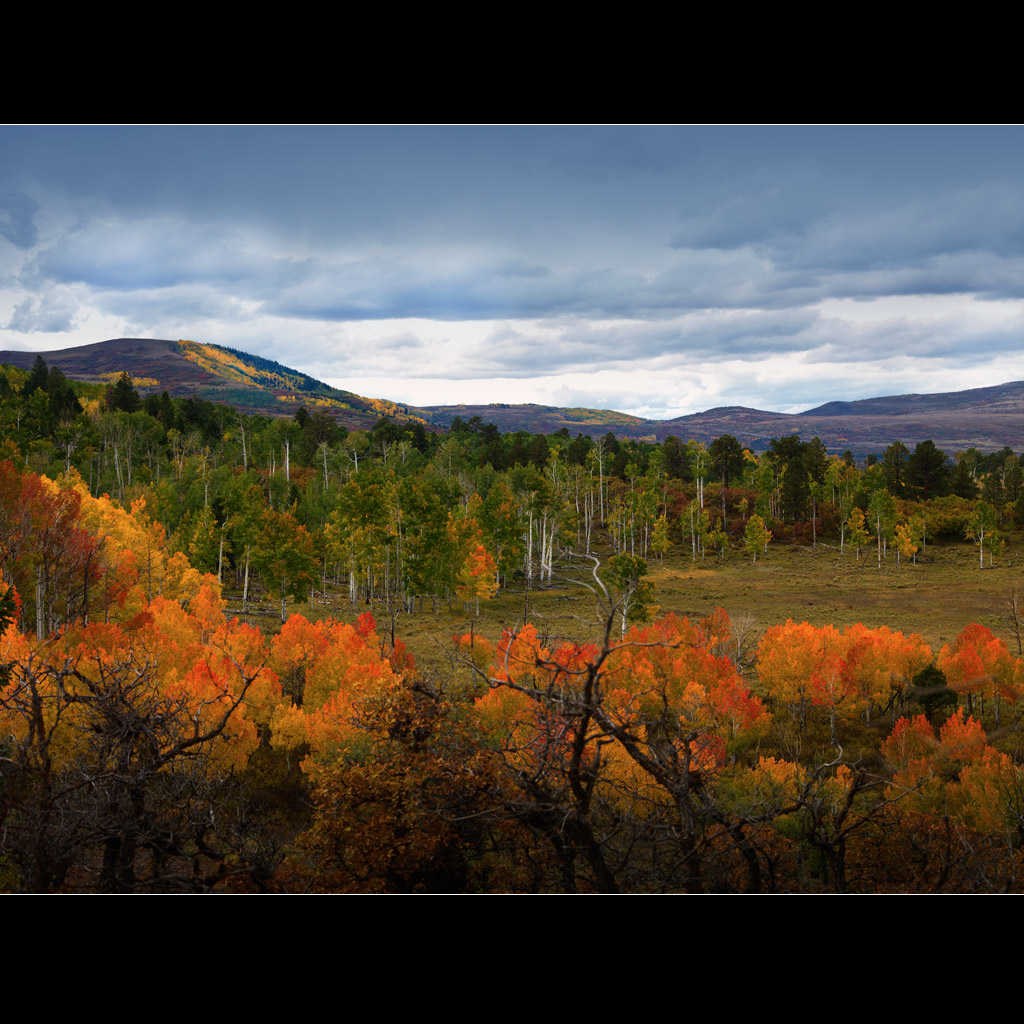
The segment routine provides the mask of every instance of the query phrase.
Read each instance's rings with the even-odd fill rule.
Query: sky
[[[91,127],[0,127],[0,349],[45,351],[121,337],[183,338],[222,344],[271,358],[352,392],[418,405],[505,402],[608,408],[661,419],[731,404],[791,413],[839,399],[958,390],[1024,378],[1024,127],[553,126]]]

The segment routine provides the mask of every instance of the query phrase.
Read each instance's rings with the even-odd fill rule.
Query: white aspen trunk
[[[577,474],[575,481],[575,507],[577,519],[577,535],[576,540],[578,548],[580,542],[581,518],[580,505],[579,482],[579,477]]]
[[[584,528],[585,550],[588,556],[591,551],[591,540],[593,495],[591,494],[584,494]]]
[[[116,476],[118,481],[119,499],[123,494],[123,481],[119,458],[118,448],[115,444],[114,449],[114,459]]]
[[[528,522],[528,531],[524,540],[526,541],[525,550],[525,570],[528,585],[532,580],[532,566],[533,558],[532,554],[533,534],[533,512],[531,508],[529,515]]]
[[[554,522],[548,524],[546,530],[547,538],[544,556],[545,577],[550,583],[553,573],[553,547],[555,530],[554,529]]]
[[[45,590],[43,582],[42,568],[37,565],[36,572],[36,618],[37,640],[41,642],[45,639],[45,615],[44,611],[45,597]]]

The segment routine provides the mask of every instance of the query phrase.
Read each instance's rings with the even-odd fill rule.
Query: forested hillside
[[[328,385],[277,362],[226,347],[186,340],[128,339],[123,338],[41,354],[9,351],[0,352],[0,362],[23,369],[31,369],[37,357],[69,378],[82,383],[107,383],[116,381],[121,373],[128,373],[143,395],[168,393],[169,397],[200,398],[230,405],[240,412],[291,417],[300,405],[322,409],[347,428],[369,428],[381,416],[424,422],[425,413],[387,400],[366,398]]]
[[[976,580],[1009,581],[1024,514],[1024,479],[1018,454],[890,442],[865,461],[787,433],[756,454],[731,435],[646,441],[500,430],[480,417],[456,417],[443,434],[414,419],[377,419],[368,430],[349,430],[312,399],[286,419],[250,414],[201,398],[139,393],[130,376],[77,384],[39,358],[30,371],[6,366],[0,375],[0,749],[0,887],[9,891],[644,891],[996,891],[1021,889],[1024,783],[1018,728],[1024,688],[1018,590],[1007,587],[1006,629],[974,620],[990,595]],[[971,607],[913,627],[896,622],[899,587],[920,589],[945,572],[976,592]],[[893,610],[893,622],[827,621],[830,584],[854,578]],[[751,603],[802,558],[816,608],[796,615],[797,593],[759,611],[715,606],[742,592]]]

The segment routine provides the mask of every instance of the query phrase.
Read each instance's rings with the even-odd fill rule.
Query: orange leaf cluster
[[[145,734],[168,746],[216,732],[217,738],[204,745],[213,761],[224,770],[243,767],[258,743],[258,725],[268,722],[281,697],[276,675],[264,666],[266,654],[261,634],[252,627],[224,619],[217,599],[204,588],[197,597],[194,610],[185,610],[176,602],[158,597],[129,622],[96,622],[72,627],[41,644],[10,626],[0,644],[0,654],[12,667],[10,682],[0,696],[0,730],[20,742],[30,742],[30,732],[38,727],[26,713],[25,695],[35,692],[52,735],[51,752],[58,764],[79,758],[116,711],[150,723]]]
[[[270,665],[281,676],[294,702],[279,708],[273,720],[273,743],[277,746],[294,747],[308,742],[312,753],[304,768],[314,771],[340,754],[357,750],[366,737],[360,719],[370,705],[401,685],[401,677],[389,658],[383,652],[371,615],[361,616],[357,627],[330,619],[312,623],[300,615],[292,615],[273,642]],[[392,654],[396,663],[411,669],[411,658],[397,648]]]
[[[920,715],[911,720],[900,718],[880,750],[895,771],[889,795],[902,798],[911,809],[921,813],[954,818],[968,827],[983,832],[998,832],[1019,820],[1024,789],[1024,770],[1009,757],[989,745],[982,725],[961,708],[941,726],[937,734],[929,722]]]
[[[800,708],[809,703],[827,708],[831,714],[848,717],[887,705],[894,691],[907,686],[915,674],[931,662],[931,650],[916,633],[908,636],[885,627],[870,629],[858,623],[840,632],[831,625],[819,627],[787,620],[785,624],[769,628],[758,649],[758,673],[761,684],[772,700]]]
[[[1016,701],[1024,688],[1024,670],[1019,659],[1013,658],[1002,641],[995,637],[989,629],[976,623],[970,623],[959,635],[953,646],[944,645],[937,660],[937,665],[944,673],[951,688],[971,699],[975,696]]]

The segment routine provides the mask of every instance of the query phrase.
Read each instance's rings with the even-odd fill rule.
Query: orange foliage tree
[[[498,756],[478,742],[473,724],[436,689],[420,680],[411,659],[400,646],[385,651],[371,615],[365,613],[356,626],[335,622],[312,623],[293,615],[274,642],[271,663],[287,682],[294,702],[275,713],[274,745],[310,751],[301,765],[313,785],[314,820],[298,844],[309,861],[296,861],[290,868],[314,888],[364,892],[528,890],[540,887],[535,867],[544,860],[533,852],[518,858],[515,854],[528,837],[497,799],[502,783]]]
[[[770,717],[759,700],[750,694],[728,659],[712,652],[713,644],[728,645],[727,617],[719,611],[713,623],[694,624],[671,615],[641,629],[633,628],[621,642],[611,640],[616,608],[607,617],[602,644],[542,643],[533,625],[506,632],[491,661],[488,692],[476,701],[483,741],[499,751],[516,788],[510,807],[544,839],[557,859],[562,886],[568,891],[673,888],[700,891],[735,870],[746,872],[748,886],[757,888],[759,864],[749,841],[754,822],[731,815],[716,794],[730,767],[730,751],[762,732]],[[459,642],[467,650],[469,637]]]
[[[819,706],[828,712],[831,744],[836,744],[836,720],[848,720],[861,713],[870,721],[872,709],[887,709],[897,700],[904,698],[915,675],[931,662],[931,650],[916,634],[907,636],[884,627],[871,630],[858,623],[841,632],[831,625],[820,627],[788,620],[785,624],[769,628],[758,649],[758,674],[762,687],[772,700],[789,706],[805,725],[808,707]]]
[[[1011,758],[990,745],[982,725],[961,708],[943,724],[937,733],[923,716],[899,720],[882,746],[882,753],[894,771],[890,793],[906,795],[906,803],[915,812],[935,820],[953,821],[959,829],[981,838],[991,837],[1011,850],[1016,849],[1018,862],[1024,836],[1024,769]]]
[[[162,527],[148,518],[145,499],[136,499],[128,511],[107,496],[92,497],[75,471],[55,481],[27,472],[18,472],[10,462],[0,462],[0,571],[16,585],[25,603],[23,615],[33,614],[38,637],[69,624],[98,618],[124,621],[138,614],[154,596],[190,601],[205,586],[219,588],[212,577],[196,572],[182,553],[169,553]]]
[[[233,774],[244,766],[259,741],[258,725],[269,720],[280,695],[276,677],[264,667],[266,656],[261,636],[253,628],[224,620],[217,597],[202,589],[187,612],[176,602],[157,598],[129,622],[78,624],[42,643],[8,626],[0,642],[0,657],[10,668],[0,699],[0,732],[8,738],[0,800],[0,852],[16,865],[23,887],[40,892],[80,886],[125,892],[151,887],[205,890],[250,867],[240,855],[222,801]]]
[[[968,714],[973,714],[975,699],[979,700],[983,716],[985,700],[991,700],[996,727],[1000,724],[1001,705],[1004,701],[1014,703],[1024,688],[1024,670],[1020,660],[1012,657],[1002,640],[995,637],[989,629],[976,623],[970,623],[961,633],[953,645],[944,645],[937,660],[937,665],[945,674],[950,688],[965,697]]]
[[[101,573],[100,542],[84,527],[81,510],[81,495],[73,489],[56,489],[46,479],[27,472],[18,472],[10,461],[0,462],[0,573],[16,586],[26,604],[23,612],[28,615],[34,612],[34,623],[39,639],[60,625],[88,615],[90,589],[97,586]]]

